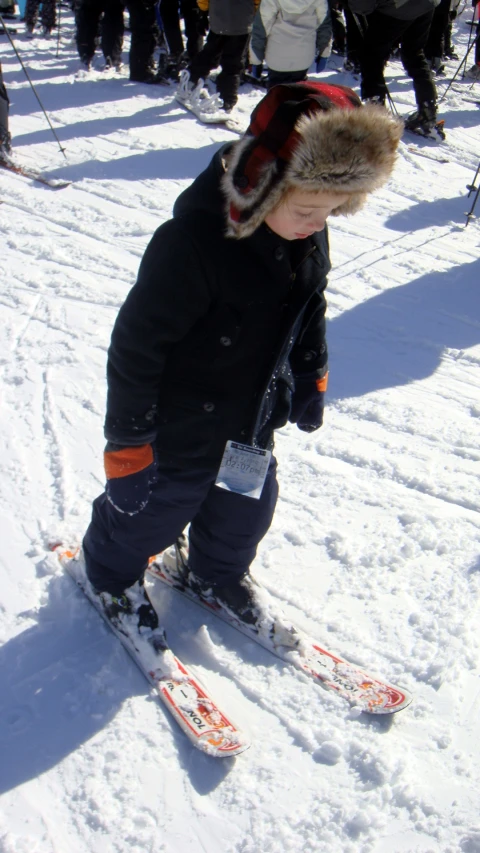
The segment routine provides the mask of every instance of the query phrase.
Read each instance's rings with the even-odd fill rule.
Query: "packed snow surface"
[[[1,295],[0,625],[2,676],[0,699],[0,853],[464,853],[480,853],[480,638],[479,634],[480,538],[480,273],[478,220],[466,226],[467,191],[479,162],[479,86],[458,77],[441,104],[448,140],[440,145],[405,136],[392,179],[356,217],[331,219],[332,271],[329,284],[330,387],[324,428],[310,436],[289,425],[277,438],[281,494],[273,526],[262,543],[252,570],[289,617],[328,649],[410,691],[415,699],[408,709],[387,718],[367,718],[198,607],[159,585],[151,589],[172,647],[252,740],[251,749],[236,759],[215,760],[197,752],[157,701],[141,673],[47,548],[51,541],[78,542],[89,520],[91,501],[103,488],[102,456],[106,353],[115,316],[134,281],[140,259],[154,230],[170,216],[174,200],[207,164],[220,143],[237,138],[225,128],[202,125],[173,100],[173,88],[131,84],[126,73],[80,75],[68,12],[61,40],[15,41],[65,151],[63,158],[7,40],[2,36],[0,55],[11,100],[11,127],[17,159],[73,182],[58,192],[0,171]],[[396,61],[386,69],[395,102],[402,115],[414,109],[413,89]],[[262,93],[243,86],[236,115],[245,122]],[[359,87],[333,57],[323,79]],[[468,11],[456,21],[456,49],[466,51]],[[441,95],[449,78],[438,79]]]

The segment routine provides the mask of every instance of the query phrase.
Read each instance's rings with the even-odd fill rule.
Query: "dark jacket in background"
[[[353,13],[361,15],[368,15],[375,11],[401,20],[414,20],[429,12],[439,4],[440,0],[348,0],[348,6]]]
[[[210,28],[214,33],[222,35],[243,35],[251,32],[258,2],[254,0],[200,0],[199,5],[201,10],[208,10]]]
[[[312,373],[323,375],[327,361],[324,290],[330,265],[326,230],[302,241],[285,241],[263,225],[250,237],[242,240],[225,239],[224,199],[219,188],[226,145],[175,204],[174,218],[158,228],[144,255],[136,282],[119,313],[112,335],[107,368],[108,393],[105,435],[108,440],[127,446],[155,441],[160,457],[188,466],[194,459],[219,460],[228,439],[265,447],[271,444],[273,429],[288,422],[293,374]]]

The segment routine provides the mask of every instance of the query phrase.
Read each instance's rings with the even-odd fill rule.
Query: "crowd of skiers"
[[[390,57],[398,56],[412,81],[417,108],[407,122],[411,129],[431,136],[438,127],[435,76],[443,72],[445,58],[458,58],[451,40],[452,22],[456,17],[460,0],[260,0],[150,0],[72,0],[76,26],[76,43],[81,66],[89,70],[97,45],[102,49],[105,67],[121,69],[126,9],[131,37],[129,60],[130,81],[157,84],[179,81],[177,96],[181,102],[200,101],[203,110],[208,110],[209,100],[203,84],[211,71],[220,66],[216,81],[215,107],[230,112],[237,102],[239,86],[246,77],[270,88],[279,83],[290,83],[305,80],[313,63],[317,72],[322,71],[331,52],[344,56],[344,70],[356,73],[361,79],[361,98],[388,106],[389,95],[384,72]],[[9,150],[8,97],[0,75],[0,144],[4,152]],[[56,0],[42,0],[40,15],[43,35],[48,36],[56,24]],[[31,37],[38,20],[40,0],[27,0],[25,10],[26,33]],[[474,79],[480,79],[480,23],[476,24],[474,62],[464,73]]]

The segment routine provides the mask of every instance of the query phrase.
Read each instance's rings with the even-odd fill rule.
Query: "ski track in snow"
[[[448,139],[438,147],[415,137],[404,139],[393,178],[356,217],[332,219],[330,232],[333,266],[328,289],[331,379],[324,428],[309,436],[287,426],[277,436],[281,495],[272,527],[260,548],[253,570],[289,616],[328,649],[414,693],[411,708],[387,718],[358,717],[347,704],[199,608],[156,584],[153,593],[173,647],[253,741],[250,750],[237,758],[215,761],[195,751],[158,703],[141,674],[47,550],[51,541],[79,542],[89,518],[92,498],[101,491],[106,353],[115,316],[135,278],[141,256],[155,228],[169,216],[175,198],[206,164],[220,143],[236,138],[224,128],[204,127],[173,102],[173,88],[133,85],[124,74],[77,76],[71,14],[62,8],[64,31],[57,59],[55,41],[15,39],[68,156],[62,157],[6,40],[1,42],[0,55],[11,100],[11,127],[17,156],[73,184],[55,192],[3,171],[0,177],[3,288],[0,299],[2,457],[0,461],[0,650],[5,686],[0,697],[0,853],[350,853],[480,853],[478,802],[480,787],[478,598],[480,579],[480,392],[479,231],[476,219],[465,230],[466,190],[478,164],[479,107],[468,101],[479,90],[460,80],[440,104]],[[395,61],[387,67],[390,88],[401,115],[413,110],[413,90]],[[237,110],[244,123],[262,93],[244,85]],[[460,53],[469,40],[463,14],[455,23],[455,42]],[[336,70],[334,56],[326,79],[359,87],[350,75]],[[444,164],[415,154],[409,145],[449,158]],[[438,79],[440,96],[449,82]]]

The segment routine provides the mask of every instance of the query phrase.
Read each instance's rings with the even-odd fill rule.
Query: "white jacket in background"
[[[316,36],[317,30],[324,20],[328,11],[327,0],[262,0],[254,21],[250,45],[250,62],[255,65],[265,61],[268,67],[275,71],[297,71],[309,68],[316,56]]]

